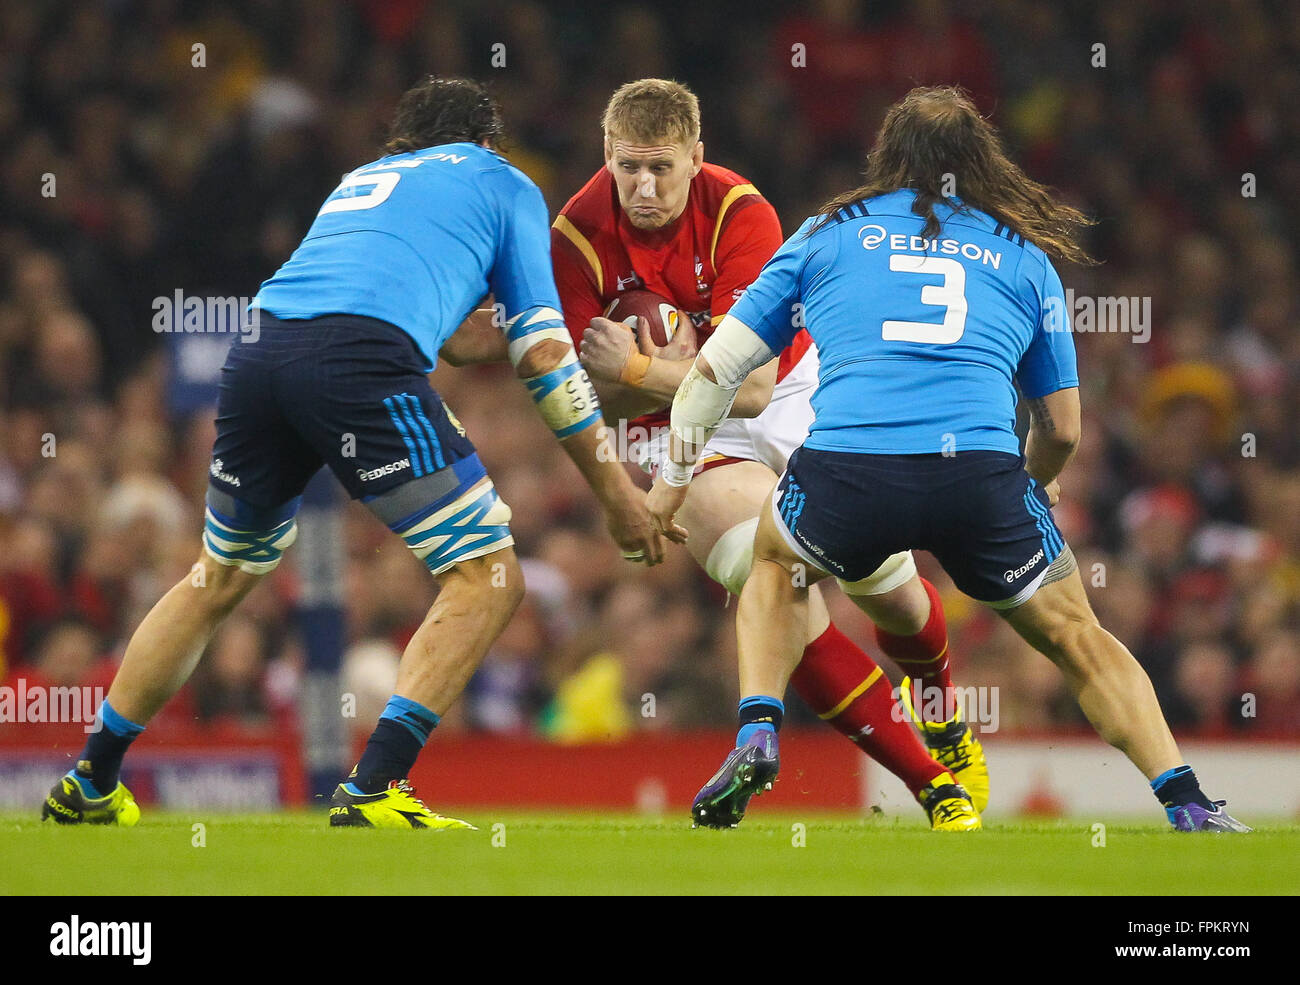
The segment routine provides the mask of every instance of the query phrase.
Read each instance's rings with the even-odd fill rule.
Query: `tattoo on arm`
[[[1034,424],[1047,433],[1055,433],[1056,427],[1048,408],[1045,398],[1037,398],[1029,401],[1030,414]]]

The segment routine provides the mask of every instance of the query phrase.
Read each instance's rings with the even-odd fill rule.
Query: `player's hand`
[[[1049,501],[1049,507],[1055,507],[1059,501],[1061,489],[1060,488],[1059,480],[1054,479],[1043,488]]]
[[[606,510],[607,527],[625,559],[637,563],[644,563],[651,567],[664,559],[664,543],[647,508],[645,497],[637,488],[631,486],[631,494]]]
[[[672,338],[666,346],[656,346],[650,335],[650,328],[643,320],[637,318],[636,342],[640,352],[645,355],[672,361],[682,361],[694,358],[698,352],[698,337],[693,323],[689,319],[681,318]]]
[[[620,382],[623,369],[630,355],[637,350],[637,342],[632,330],[624,324],[599,316],[594,318],[584,333],[579,349],[580,359],[584,367],[593,378],[612,383]]]
[[[688,534],[687,530],[676,523],[675,518],[681,507],[689,490],[689,486],[672,486],[657,477],[647,497],[647,506],[657,529],[670,540],[680,544],[686,541]]]

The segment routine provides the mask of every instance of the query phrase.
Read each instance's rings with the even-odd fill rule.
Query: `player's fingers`
[[[623,558],[634,563],[644,563],[648,566],[653,566],[661,562],[664,558],[663,542],[658,531],[651,531],[642,541],[640,546],[621,552]]]
[[[659,350],[651,337],[648,321],[637,316],[633,316],[629,320],[636,322],[634,331],[637,348],[643,355],[652,356],[656,355]]]
[[[658,532],[674,543],[684,544],[688,536],[688,531],[676,522],[671,516],[665,517],[654,515],[655,524]]]
[[[647,564],[651,567],[664,561],[665,551],[663,540],[660,534],[655,530],[647,540]]]

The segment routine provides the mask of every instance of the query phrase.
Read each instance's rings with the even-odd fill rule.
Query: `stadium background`
[[[492,82],[506,112],[512,158],[542,186],[553,212],[600,166],[599,115],[611,90],[626,80],[657,74],[688,82],[701,97],[706,157],[752,178],[791,231],[828,196],[852,185],[883,108],[916,83],[957,83],[969,87],[1024,167],[1100,220],[1088,240],[1103,266],[1061,271],[1078,296],[1151,298],[1149,341],[1119,331],[1079,336],[1086,440],[1066,476],[1057,518],[1079,557],[1101,619],[1146,665],[1179,737],[1291,741],[1300,737],[1300,439],[1294,426],[1300,371],[1295,274],[1300,202],[1300,8],[1283,2],[979,2],[660,4],[323,0],[300,2],[93,2],[4,4],[0,20],[0,675],[7,685],[106,685],[129,634],[151,603],[195,561],[213,429],[205,382],[212,358],[152,329],[155,297],[249,296],[290,252],[340,174],[371,158],[398,94],[422,73],[467,74]],[[434,740],[471,757],[512,737],[564,742],[725,726],[734,708],[734,610],[680,550],[652,572],[622,563],[582,485],[507,373],[441,368],[434,383],[465,424],[511,507],[529,597]],[[305,554],[298,547],[216,636],[193,681],[150,727],[151,742],[296,750],[306,658],[301,619]],[[399,651],[429,606],[434,586],[421,565],[364,510],[348,506],[341,533],[346,649],[341,690],[358,699],[348,726],[366,734],[390,690]],[[1000,735],[1074,734],[1083,724],[1058,672],[926,565],[945,595],[958,683],[999,688]],[[0,772],[44,740],[31,730],[1,725]],[[868,624],[839,598],[832,611],[875,656]],[[294,799],[305,787],[280,777],[280,794]]]

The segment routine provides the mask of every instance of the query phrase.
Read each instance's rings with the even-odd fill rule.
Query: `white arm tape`
[[[772,359],[773,354],[762,339],[745,324],[727,315],[699,352],[713,372],[717,382],[710,381],[698,368],[698,358],[687,373],[674,398],[671,415],[671,430],[688,448],[701,449],[728,414],[740,387],[749,374]]]
[[[748,326],[731,315],[727,315],[700,350],[713,372],[719,385],[738,388],[753,371],[764,365],[777,355],[769,349],[766,343]]]
[[[508,355],[512,365],[517,366],[526,352],[542,341],[553,340],[572,344],[572,339],[560,313],[553,308],[536,306],[516,315],[505,323],[504,330],[508,343]]]
[[[599,401],[587,374],[579,362],[561,314],[553,308],[534,306],[506,321],[505,330],[511,362],[517,366],[525,353],[542,340],[551,339],[565,343],[568,350],[558,365],[549,372],[523,380],[545,422],[560,440],[583,430],[601,419]]]
[[[685,447],[688,456],[700,451],[728,414],[740,387],[724,387],[711,381],[701,373],[696,364],[692,364],[681,384],[673,401],[670,418],[671,432],[678,437]]]

